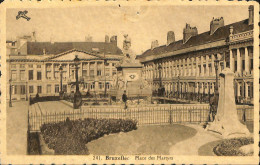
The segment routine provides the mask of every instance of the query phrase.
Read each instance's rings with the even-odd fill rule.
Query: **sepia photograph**
[[[96,5],[40,7],[31,6],[6,7],[1,18],[5,19],[4,29],[1,33],[1,58],[2,81],[1,88],[1,112],[3,112],[1,122],[5,132],[1,137],[5,142],[0,144],[4,150],[0,152],[10,158],[8,163],[13,162],[12,156],[24,157],[33,162],[33,158],[56,159],[56,156],[78,156],[94,163],[121,162],[131,163],[135,161],[144,163],[150,161],[172,163],[185,155],[193,160],[201,158],[222,161],[231,158],[242,157],[245,161],[258,162],[259,100],[259,62],[258,33],[258,7],[256,3],[242,3],[234,5],[160,5],[131,5],[115,3],[111,5]]]

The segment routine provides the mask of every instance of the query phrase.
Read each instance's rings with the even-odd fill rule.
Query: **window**
[[[37,93],[40,93],[38,94],[42,93],[42,86],[37,86]]]
[[[55,93],[59,93],[59,85],[55,85]]]
[[[14,85],[12,87],[12,94],[17,94],[17,87],[18,86]]]
[[[103,87],[103,83],[101,82],[99,82],[99,88],[102,89]]]
[[[34,91],[33,86],[29,86],[29,93],[34,93]]]
[[[212,73],[212,69],[211,64],[208,65],[209,69],[209,73]]]
[[[229,67],[230,69],[230,62],[227,61],[226,63],[226,67]]]
[[[51,93],[51,85],[47,85],[47,93]]]
[[[87,70],[82,70],[82,75],[83,77],[87,77]]]
[[[33,64],[29,64],[29,66],[28,64],[29,68],[33,68]]]
[[[37,74],[37,80],[41,80],[42,79],[42,75],[41,72],[38,71]]]
[[[242,60],[242,70],[245,70],[245,60]]]
[[[16,64],[12,64],[11,67],[12,68],[16,68]]]
[[[37,65],[37,68],[41,68],[41,65]]]
[[[90,77],[94,77],[94,70],[90,70]]]
[[[20,80],[25,80],[25,70],[20,70]]]
[[[57,71],[55,71],[54,74],[55,79],[58,79],[59,77],[59,72]]]
[[[250,69],[253,70],[253,59],[250,59]]]
[[[206,65],[203,65],[204,69],[204,74],[206,74],[207,70],[206,69]]]
[[[75,71],[73,70],[71,70],[70,78],[75,79]]]
[[[97,76],[101,76],[101,70],[97,70]]]
[[[201,66],[200,65],[198,66],[199,70],[199,74],[201,74]]]
[[[112,63],[112,66],[115,66],[115,63]]]
[[[20,64],[20,68],[25,68],[25,64]]]
[[[12,46],[15,46],[15,42],[12,42]]]
[[[16,71],[12,70],[11,73],[11,80],[16,80],[17,76]]]
[[[105,66],[109,66],[109,63],[107,62],[105,62]]]
[[[110,70],[108,69],[105,70],[105,75],[108,76],[110,76]]]
[[[29,80],[33,80],[33,70],[29,70]]]
[[[46,77],[47,79],[51,79],[51,72],[47,71],[46,73]]]
[[[66,92],[67,92],[67,85],[63,85],[63,91]]]
[[[95,89],[95,82],[92,82],[90,87],[91,89]]]
[[[27,92],[26,91],[25,85],[21,85],[20,88],[22,96],[23,95]]]
[[[235,73],[237,70],[237,61],[235,61],[235,66],[234,64],[235,69],[234,67]]]
[[[106,87],[108,90],[110,86],[109,82],[106,82]]]

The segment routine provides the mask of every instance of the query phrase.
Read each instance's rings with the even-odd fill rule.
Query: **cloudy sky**
[[[128,33],[132,41],[132,49],[138,54],[150,48],[152,40],[158,40],[160,45],[164,45],[166,42],[167,32],[171,30],[175,32],[176,41],[182,39],[182,34],[185,24],[188,23],[192,26],[196,26],[199,33],[209,31],[211,21],[213,17],[224,17],[225,25],[248,18],[248,6],[165,6],[140,6],[136,7],[130,6],[111,6],[107,7],[97,6],[88,6],[90,7],[37,9],[26,9],[31,20],[29,21],[22,19],[16,20],[17,12],[24,9],[7,9],[7,39],[15,39],[17,36],[28,35],[32,33],[32,31],[36,31],[37,41],[50,41],[50,39],[57,42],[76,41],[84,41],[86,36],[91,35],[94,41],[103,42],[106,34],[110,36],[114,35],[118,35],[118,46],[122,49],[123,35]]]

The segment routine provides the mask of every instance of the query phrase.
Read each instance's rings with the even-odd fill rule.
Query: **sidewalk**
[[[205,144],[215,141],[221,140],[221,137],[208,131],[206,131],[199,125],[186,125],[188,126],[197,130],[197,131],[196,135],[191,138],[188,139],[180,142],[170,148],[170,151],[169,151],[171,155],[187,155],[191,156],[194,155],[199,155],[199,148]],[[213,152],[208,148],[206,149],[210,151],[206,151],[208,152],[212,152],[213,153],[209,153],[209,155],[214,155]]]
[[[28,103],[25,101],[20,101],[18,102],[14,102],[12,103],[12,107],[7,107],[7,130],[6,128],[7,134],[7,154],[10,155],[26,155],[27,153],[27,119]]]

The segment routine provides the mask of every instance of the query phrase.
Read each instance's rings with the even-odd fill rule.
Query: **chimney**
[[[186,24],[186,26],[183,30],[183,41],[184,45],[192,36],[194,36],[198,35],[198,32],[196,27],[192,27],[188,24]]]
[[[113,36],[110,38],[110,42],[115,44],[116,46],[117,44],[117,36]]]
[[[254,24],[254,7],[255,6],[251,5],[249,7],[249,19],[248,24],[250,25]]]
[[[210,23],[210,35],[214,34],[215,31],[219,28],[224,26],[224,21],[223,17],[213,19],[215,18],[213,17],[212,21]]]
[[[157,47],[159,46],[158,40],[154,40],[156,41],[152,41],[151,44],[151,50],[152,50]]]
[[[173,31],[169,31],[167,34],[167,46],[172,43],[175,42],[175,35]]]
[[[105,35],[105,43],[109,43],[109,36],[107,35]]]

